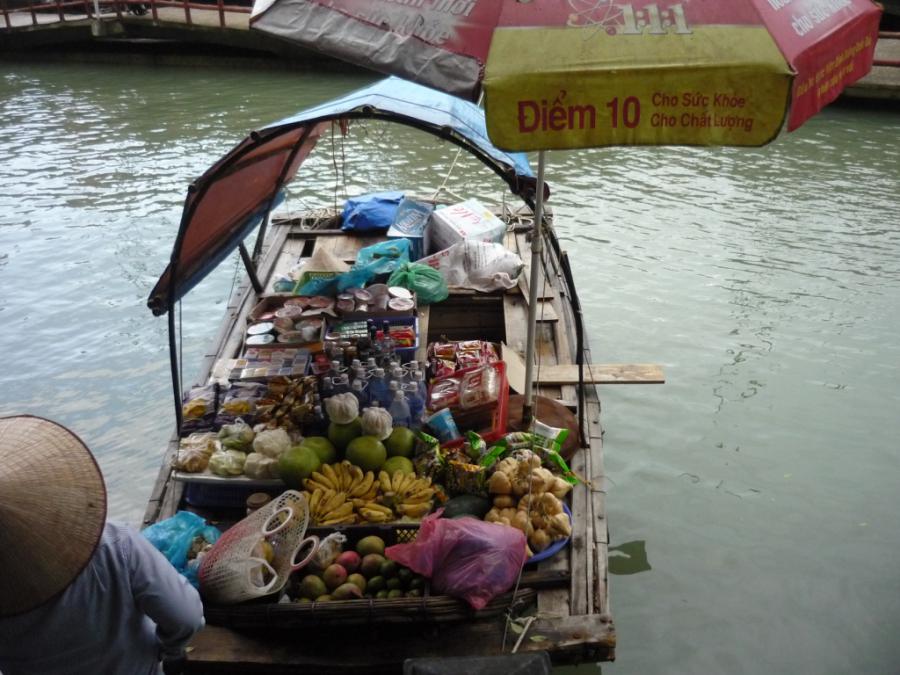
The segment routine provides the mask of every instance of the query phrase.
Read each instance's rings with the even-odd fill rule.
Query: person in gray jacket
[[[4,675],[69,675],[76,674],[145,675],[180,670],[188,640],[205,625],[200,595],[144,537],[129,526],[106,521],[106,490],[99,466],[82,440],[61,425],[37,416],[0,417],[0,672]]]

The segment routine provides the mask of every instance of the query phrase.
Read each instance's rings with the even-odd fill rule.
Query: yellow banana
[[[359,497],[370,491],[374,482],[374,473],[370,471],[365,474],[366,475],[361,477],[359,482],[350,490],[350,495],[353,497]]]
[[[311,492],[316,489],[325,490],[330,490],[335,488],[325,483],[315,480],[311,477],[304,480],[304,486],[307,491]]]
[[[339,481],[339,490],[346,491],[348,482],[348,473],[345,466],[341,463],[339,463],[334,465],[334,469]]]
[[[354,465],[351,465],[348,470],[351,477],[350,485],[348,487],[348,492],[352,494],[359,485],[363,482],[365,475],[361,468]]]
[[[340,490],[340,481],[332,465],[326,464],[321,465],[322,472],[328,480],[333,486],[335,490]]]
[[[340,464],[340,468],[342,479],[342,488],[347,492],[352,484],[354,475],[352,470],[354,466],[347,460],[343,460]]]
[[[404,503],[397,506],[397,511],[402,514],[414,518],[421,518],[429,512],[431,508],[431,503],[410,504]]]
[[[379,483],[380,483],[381,489],[385,493],[393,491],[391,483],[391,477],[385,471],[381,470],[378,475]]]
[[[417,492],[420,487],[424,487],[414,473],[409,473],[405,475],[405,479],[401,486],[402,491],[405,493]]]
[[[387,515],[393,515],[392,511],[389,507],[379,504],[376,502],[369,502],[363,505],[363,509],[364,508],[381,512]]]
[[[423,491],[412,495],[408,495],[403,499],[403,503],[408,504],[428,502],[431,502],[433,495],[433,489],[428,491]]]
[[[324,493],[321,489],[316,489],[312,494],[308,500],[309,504],[309,510],[311,514],[315,514],[317,506],[321,499]]]
[[[345,501],[331,511],[327,512],[323,515],[323,520],[329,520],[339,518],[345,518],[353,513],[353,503]]]
[[[314,471],[307,480],[307,481],[311,480],[317,483],[321,484],[325,487],[329,487],[335,490],[337,486],[333,484],[333,482],[320,471]]]
[[[334,492],[332,496],[323,503],[322,508],[326,514],[335,509],[342,504],[346,502],[346,495],[341,492]],[[352,507],[352,503],[350,503],[351,509]]]
[[[397,493],[400,493],[400,487],[404,481],[407,474],[400,471],[395,471],[391,479],[392,486],[392,490]]]
[[[368,521],[375,523],[387,522],[392,517],[382,512],[366,508],[362,508],[360,511],[360,515]]]

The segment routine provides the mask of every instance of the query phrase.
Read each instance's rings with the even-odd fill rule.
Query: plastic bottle
[[[420,396],[416,382],[403,385],[402,389],[408,404],[410,412],[410,428],[414,429],[418,429],[422,426],[424,410],[424,399]]]
[[[403,369],[398,366],[394,366],[391,371],[390,377],[388,381],[390,387],[390,383],[397,382],[399,387],[406,383],[406,378]]]
[[[369,382],[369,399],[370,403],[378,402],[381,406],[386,408],[390,403],[388,385],[385,378],[384,368],[376,368]]]
[[[320,396],[323,400],[335,394],[334,393],[333,378],[327,375],[321,378]]]
[[[406,399],[405,393],[398,389],[394,393],[394,398],[390,405],[389,409],[393,422],[394,427],[400,426],[411,427],[411,416],[410,407]]]
[[[368,405],[368,399],[365,381],[357,377],[351,384],[351,391],[356,397],[359,403],[359,409],[361,410]]]
[[[332,378],[333,386],[333,395],[346,393],[350,391],[350,385],[348,375],[345,373]]]
[[[390,324],[388,320],[384,320],[382,323],[382,358],[389,362],[393,360],[395,355],[394,349],[395,347],[393,339],[390,334]]]
[[[370,356],[367,360],[365,366],[367,376],[371,376],[374,372],[374,370],[378,367],[377,365],[376,358]]]
[[[319,403],[314,404],[314,420],[311,431],[315,435],[324,435],[327,433],[327,429],[329,425],[329,421],[323,409],[323,406]]]

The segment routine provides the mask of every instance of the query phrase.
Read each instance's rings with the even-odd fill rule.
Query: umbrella
[[[507,150],[539,151],[531,293],[535,293],[541,242],[544,150],[621,145],[718,145],[759,146],[772,141],[785,126],[793,131],[871,69],[881,10],[868,0],[407,0],[258,0],[251,17],[251,28],[372,69],[404,77],[473,101],[483,95],[488,133],[494,145]],[[535,297],[531,297],[526,362],[526,406],[531,403]]]

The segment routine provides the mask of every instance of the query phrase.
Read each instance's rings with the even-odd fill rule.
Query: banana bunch
[[[370,471],[364,474],[361,468],[345,460],[339,463],[331,464],[323,464],[318,471],[313,472],[305,482],[305,488],[310,491],[318,489],[342,492],[350,499],[362,499],[368,501],[374,499],[377,495],[378,486],[376,482],[374,473]]]
[[[303,492],[309,504],[310,520],[313,525],[319,525],[323,526],[355,523],[356,519],[352,502],[348,500],[345,493],[329,489],[325,490],[317,487],[311,492]]]
[[[327,518],[321,522],[316,522],[312,515],[315,524],[326,525],[354,523],[360,520],[375,523],[386,522],[394,518],[391,510],[381,506],[377,501],[379,486],[372,471],[363,473],[362,469],[346,460],[332,465],[324,464],[305,481],[305,488],[313,494],[320,490],[326,497],[332,494],[342,495],[344,503],[349,504],[349,514],[338,516],[342,519],[335,522],[325,522],[336,517]],[[348,507],[341,505],[343,515]]]
[[[391,477],[386,471],[379,471],[378,482],[382,493],[379,500],[384,507],[393,511],[396,516],[420,519],[431,510],[435,491],[429,478],[419,478],[413,474],[397,471]]]

